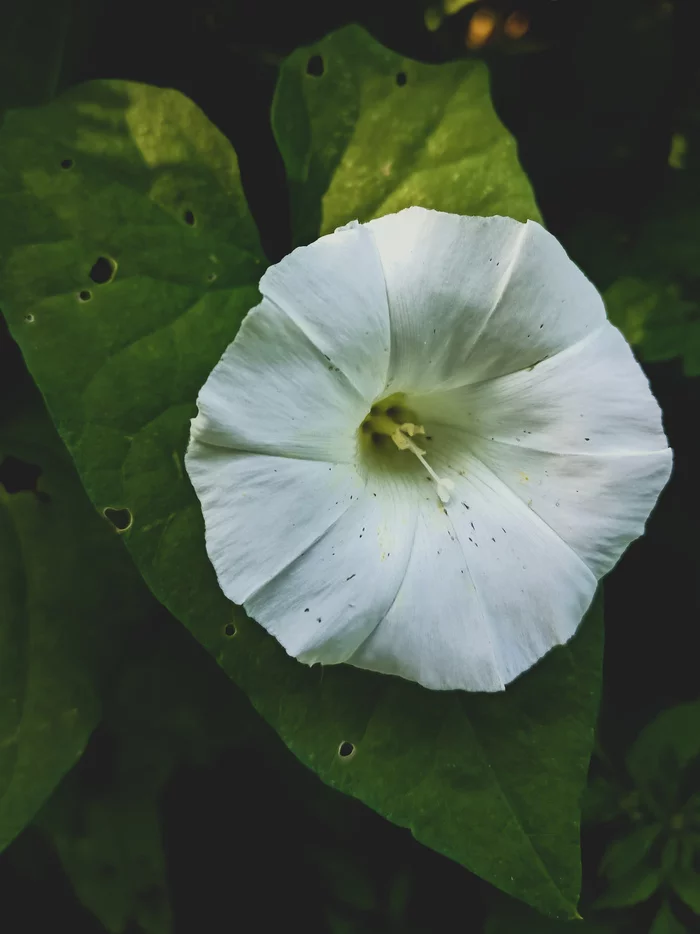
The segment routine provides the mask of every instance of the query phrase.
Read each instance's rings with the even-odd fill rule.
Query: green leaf
[[[96,916],[110,934],[123,934],[134,929],[149,934],[169,934],[172,930],[171,910],[167,892],[165,863],[156,795],[138,787],[130,787],[124,775],[117,773],[115,777],[119,785],[109,794],[98,796],[91,794],[89,783],[78,771],[71,774],[40,818],[39,825],[47,834],[58,854],[65,872],[80,902]]]
[[[483,934],[614,934],[614,929],[609,925],[598,922],[578,921],[553,921],[543,917],[531,918],[524,922],[520,919],[514,919],[497,915],[492,915],[487,920]]]
[[[139,625],[155,603],[140,580],[111,526],[94,511],[82,488],[69,457],[31,383],[26,378],[0,399],[0,666],[0,851],[22,830],[80,756],[100,714],[100,687],[120,655],[123,638],[132,625]]]
[[[47,101],[54,95],[59,78],[69,23],[72,0],[57,0],[50,2],[43,0],[27,0],[27,2],[3,5],[0,9],[0,125],[4,110],[14,107],[31,105]]]
[[[642,348],[645,361],[653,362],[670,359],[683,352],[685,356],[685,371],[688,376],[700,376],[700,308],[697,302],[686,299],[680,285],[663,280],[623,276],[604,292],[604,298],[610,320],[621,329],[628,341],[635,346]]]
[[[87,38],[94,29],[97,17],[103,5],[102,0],[22,0],[22,2],[3,4],[0,8],[0,126],[6,109],[41,104],[53,98],[72,76]]]
[[[540,217],[529,182],[518,162],[515,142],[497,118],[491,100],[487,67],[478,60],[462,60],[440,65],[428,65],[404,58],[382,46],[359,26],[347,26],[309,47],[298,49],[283,63],[272,109],[273,129],[284,159],[290,188],[294,245],[311,241],[354,219],[364,221],[414,205],[461,214],[484,215],[505,214],[520,220]]]
[[[617,879],[624,875],[644,861],[663,829],[663,824],[655,823],[638,828],[621,838],[613,841],[608,847],[601,861],[600,871],[611,880]]]
[[[667,902],[664,902],[655,917],[649,932],[649,934],[687,934],[687,928],[676,918]]]
[[[685,869],[679,868],[671,877],[671,885],[676,893],[696,914],[700,914],[700,875],[690,869]]]
[[[665,877],[669,875],[675,868],[679,861],[680,850],[681,850],[679,837],[675,835],[670,837],[664,845],[661,852],[661,858],[660,863],[662,872]]]
[[[504,898],[497,898],[494,908],[486,919],[483,934],[613,934],[614,929],[608,924],[594,920],[555,921],[547,918],[520,904]]]
[[[582,803],[582,822],[587,823],[604,823],[613,820],[621,813],[624,794],[621,788],[612,781],[602,775],[596,775],[592,779],[589,775],[589,780],[583,794]]]
[[[597,910],[602,909],[628,907],[645,901],[653,895],[661,883],[661,870],[655,867],[639,866],[622,876],[615,878],[604,895],[597,899],[593,906]]]
[[[649,788],[656,797],[662,799],[666,807],[680,807],[686,802],[675,800],[676,790],[679,786],[682,772],[700,753],[700,700],[665,710],[643,729],[628,752],[626,762],[629,773],[639,788]]]
[[[700,854],[700,834],[686,829],[680,839],[677,864],[682,868],[692,868]]]
[[[115,695],[83,761],[69,774],[39,815],[36,822],[54,846],[80,901],[98,918],[110,934],[127,934],[135,929],[148,934],[169,934],[172,928],[160,813],[160,795],[165,785],[180,764],[210,764],[221,750],[248,737],[256,718],[246,698],[229,683],[214,663],[171,617],[161,624],[154,639],[140,640],[140,654],[121,672]],[[93,759],[111,764],[101,782],[95,781]]]
[[[4,165],[0,179],[0,210],[11,210],[19,223],[0,230],[1,286],[8,317],[97,508],[125,507],[134,520],[123,536],[150,587],[212,654],[294,752],[328,783],[358,798],[426,843],[507,891],[556,916],[573,916],[580,886],[579,801],[587,770],[600,689],[602,616],[600,599],[570,646],[555,649],[535,668],[498,696],[429,692],[413,684],[343,666],[310,669],[288,657],[278,643],[224,598],[206,555],[201,510],[181,465],[196,393],[250,307],[256,303],[261,261],[254,228],[246,210],[231,147],[189,100],[174,92],[117,82],[100,82],[77,89],[43,110],[12,113],[2,134]],[[99,255],[113,260],[109,282],[94,285],[87,275]],[[339,756],[342,743],[354,744],[354,756]],[[75,159],[70,173],[59,168],[63,157]],[[192,211],[196,225],[187,225],[184,211]],[[78,300],[82,289],[90,289],[90,301]]]
[[[700,376],[700,301],[698,297],[698,283],[691,282],[688,276],[673,276],[664,273],[663,267],[657,263],[652,255],[645,255],[639,247],[640,255],[632,257],[618,256],[616,262],[617,271],[621,274],[610,286],[604,289],[603,295],[610,320],[616,325],[645,361],[656,362],[682,357],[685,376],[692,377]],[[595,276],[594,267],[584,267],[588,273]]]
[[[700,185],[700,85],[690,86],[691,104],[668,115],[675,131],[671,139],[665,177],[654,185],[661,192],[640,210],[635,205],[634,222],[621,223],[619,218],[598,218],[591,220],[575,233],[569,245],[573,254],[603,292],[610,319],[618,326],[643,359],[651,362],[682,357],[685,374],[693,378],[700,375]],[[642,73],[654,74],[646,57]],[[663,45],[663,39],[655,34],[652,41]],[[639,90],[635,88],[634,97],[640,98]]]

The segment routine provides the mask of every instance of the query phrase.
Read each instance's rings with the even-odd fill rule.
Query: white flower
[[[288,653],[309,664],[346,663],[407,678],[433,689],[500,690],[555,645],[569,641],[592,599],[597,583],[638,535],[669,475],[672,458],[647,381],[620,332],[607,321],[601,297],[542,226],[501,217],[474,218],[412,208],[362,225],[352,224],[292,253],[265,273],[259,286],[264,299],[252,310],[200,392],[186,463],[204,513],[207,549],[223,591],[279,640]]]

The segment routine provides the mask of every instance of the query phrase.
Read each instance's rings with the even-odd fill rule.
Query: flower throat
[[[442,503],[448,503],[454,484],[447,478],[440,478],[425,460],[426,451],[420,448],[412,438],[425,434],[424,427],[419,424],[417,415],[404,404],[405,398],[403,393],[396,393],[374,404],[360,426],[361,436],[378,449],[390,440],[399,451],[408,451],[416,457],[436,484],[438,496]]]

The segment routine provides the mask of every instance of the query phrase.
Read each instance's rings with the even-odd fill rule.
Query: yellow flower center
[[[360,438],[365,450],[369,444],[374,448],[380,449],[390,441],[400,451],[408,451],[416,457],[436,484],[438,496],[443,503],[448,503],[454,484],[447,478],[440,478],[425,460],[426,451],[419,447],[412,438],[425,434],[424,428],[419,422],[417,414],[406,405],[404,393],[395,393],[374,404],[360,426]]]

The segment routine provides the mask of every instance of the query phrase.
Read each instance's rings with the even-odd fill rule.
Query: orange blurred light
[[[504,25],[504,30],[505,34],[508,38],[517,40],[521,38],[528,32],[530,25],[528,18],[524,13],[516,11],[510,14],[507,18]]]
[[[491,9],[483,9],[475,12],[471,18],[468,26],[465,41],[468,48],[473,49],[481,48],[491,37],[497,25],[497,16]]]

